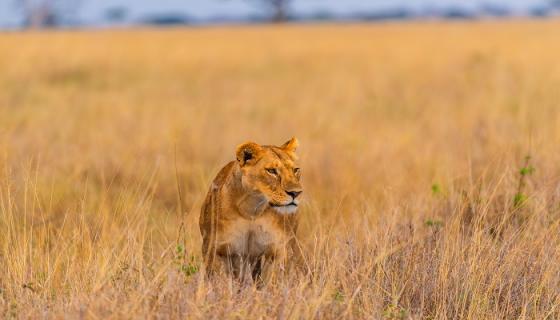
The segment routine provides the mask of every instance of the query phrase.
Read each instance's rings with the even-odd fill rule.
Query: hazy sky
[[[90,22],[100,21],[106,8],[122,6],[128,8],[129,19],[136,19],[154,13],[166,13],[173,12],[182,13],[195,18],[205,18],[217,15],[239,16],[248,14],[261,12],[256,4],[258,0],[118,0],[83,0],[84,4],[79,12],[81,19]],[[433,7],[458,6],[466,8],[474,8],[483,3],[487,3],[505,5],[514,10],[522,10],[532,6],[547,2],[544,0],[407,0],[292,0],[291,10],[301,13],[323,10],[339,13],[346,13],[400,6],[417,9],[429,6]],[[15,25],[20,21],[21,16],[14,8],[15,0],[0,0],[0,26]]]

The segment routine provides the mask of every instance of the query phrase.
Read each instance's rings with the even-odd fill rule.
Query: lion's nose
[[[286,193],[292,197],[294,199],[295,199],[303,192],[301,191],[286,191]]]

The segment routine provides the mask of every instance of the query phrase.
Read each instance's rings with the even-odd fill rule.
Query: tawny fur
[[[297,210],[302,189],[295,151],[299,142],[294,138],[280,146],[263,146],[250,142],[240,145],[236,152],[236,161],[232,161],[222,168],[212,183],[202,207],[200,219],[200,228],[203,240],[202,250],[208,274],[212,274],[222,267],[233,276],[242,279],[249,273],[254,281],[260,278],[274,262],[286,262],[290,250],[294,255],[294,259],[301,263],[303,256],[295,235],[297,230],[299,216]]]

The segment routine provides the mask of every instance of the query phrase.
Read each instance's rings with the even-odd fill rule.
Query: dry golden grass
[[[560,53],[560,22],[516,22],[500,23],[440,23],[217,28],[165,30],[17,33],[0,35],[0,318],[197,318],[234,319],[258,318],[479,319],[559,319],[560,315]],[[302,209],[300,237],[308,252],[311,275],[281,274],[263,290],[241,286],[223,278],[208,283],[200,274],[200,239],[197,223],[199,207],[211,180],[221,166],[234,157],[234,146],[246,140],[277,144],[294,135],[300,139],[306,203]],[[185,211],[180,211],[175,174],[175,151]]]

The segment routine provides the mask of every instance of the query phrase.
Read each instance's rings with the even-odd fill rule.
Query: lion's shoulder
[[[224,185],[227,179],[232,173],[235,166],[235,161],[231,161],[222,168],[218,173],[214,179],[212,184],[212,188],[219,188]]]
[[[232,173],[235,166],[235,161],[231,161],[222,168],[218,173],[214,179],[209,189],[208,194],[203,205],[204,206],[208,206],[211,201],[211,198],[216,194],[218,190],[220,190],[227,181],[228,178]]]

